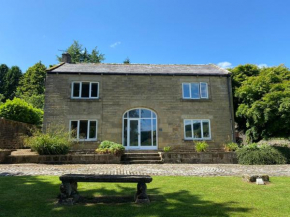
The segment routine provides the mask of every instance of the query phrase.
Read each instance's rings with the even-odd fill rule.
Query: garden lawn
[[[136,217],[147,216],[165,217],[172,216],[176,217],[197,216],[268,216],[271,217],[290,216],[290,177],[275,177],[271,178],[271,184],[263,186],[246,183],[239,177],[153,177],[153,182],[147,185],[148,189],[148,193],[151,200],[150,204],[137,205],[133,201],[133,197],[137,184],[100,183],[79,183],[79,191],[81,195],[89,198],[98,197],[99,203],[78,204],[73,206],[60,206],[56,204],[60,182],[58,177],[54,176],[31,176],[27,177],[0,177],[0,216],[21,216],[54,217],[59,216],[64,217],[81,216],[79,217],[92,216],[125,217],[132,216]]]

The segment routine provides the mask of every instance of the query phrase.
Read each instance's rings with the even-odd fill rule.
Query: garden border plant
[[[123,145],[110,141],[106,140],[102,141],[99,147],[94,151],[99,154],[113,154],[117,156],[121,156],[125,151],[125,149]]]

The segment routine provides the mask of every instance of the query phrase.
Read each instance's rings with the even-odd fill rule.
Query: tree
[[[13,100],[8,100],[4,103],[0,105],[0,117],[3,117],[7,119],[18,121],[31,124],[35,124],[38,125],[42,123],[43,113],[43,111],[39,109],[35,108],[30,104],[18,98],[14,98]]]
[[[9,69],[7,65],[3,64],[1,64],[0,67],[0,94],[3,94],[4,96],[5,88],[5,82],[6,74],[8,73]]]
[[[20,81],[17,90],[17,95],[19,96],[23,95],[30,96],[35,95],[44,94],[44,90],[45,88],[44,84],[46,75],[46,67],[40,61],[33,66],[28,69]]]
[[[125,64],[130,64],[131,63],[129,58],[128,57],[122,62]]]
[[[5,99],[13,99],[15,95],[16,90],[19,83],[21,76],[22,78],[22,73],[19,67],[17,66],[12,66],[8,71],[4,79],[4,93]]]
[[[71,56],[71,62],[74,63],[80,62],[93,63],[98,63],[102,62],[105,58],[104,59],[104,54],[101,54],[97,49],[97,47],[96,47],[92,50],[91,54],[89,53],[88,52],[86,48],[82,48],[84,47],[77,41],[74,41],[72,45],[66,49],[66,52],[70,54]],[[62,61],[62,57],[57,56],[58,61],[60,62]]]
[[[40,61],[33,66],[29,68],[20,80],[19,85],[17,88],[16,95],[19,99],[20,98],[33,105],[34,107],[43,109],[44,103],[45,78],[46,76],[46,67]]]
[[[234,68],[227,70],[231,71],[232,82],[233,100],[235,115],[235,122],[237,123],[238,129],[238,130],[243,131],[245,132],[247,128],[246,127],[246,119],[240,116],[238,116],[237,117],[236,112],[238,108],[241,103],[241,99],[236,96],[236,92],[237,90],[248,77],[255,76],[259,75],[260,71],[260,70],[256,65],[250,64],[246,64],[244,65],[240,65]]]
[[[253,141],[258,141],[261,139],[267,139],[273,137],[278,137],[289,138],[290,132],[290,70],[284,66],[282,65],[277,67],[261,68],[259,75],[247,77],[236,90],[235,95],[240,103],[237,108],[236,115],[246,120],[246,136]]]

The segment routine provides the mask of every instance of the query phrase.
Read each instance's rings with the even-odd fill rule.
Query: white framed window
[[[71,94],[71,98],[74,99],[98,99],[99,97],[99,82],[72,82]]]
[[[198,83],[182,83],[182,95],[183,99],[208,99],[208,84],[205,82],[200,82]]]
[[[187,140],[210,140],[211,138],[211,133],[210,120],[206,119],[185,119],[184,122],[184,139]]]
[[[81,141],[96,141],[97,139],[98,120],[71,120],[70,123],[69,127],[70,133],[70,139]]]

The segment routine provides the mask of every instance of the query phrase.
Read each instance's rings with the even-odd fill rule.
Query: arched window
[[[151,110],[143,108],[136,108],[138,109],[133,109],[126,112],[123,117],[123,145],[128,149],[157,149],[157,117],[156,113]]]

